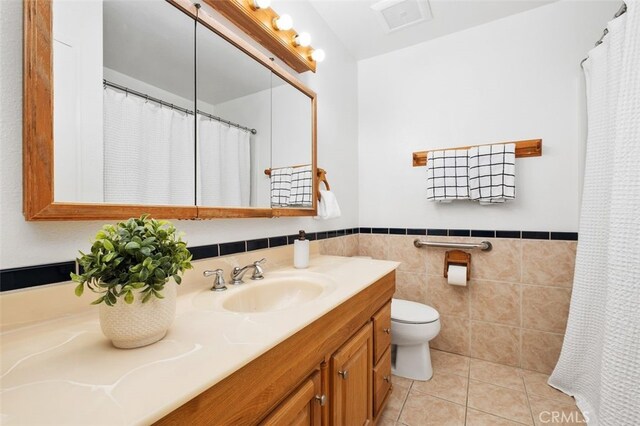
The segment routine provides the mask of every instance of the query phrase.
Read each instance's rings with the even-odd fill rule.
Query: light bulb
[[[294,43],[296,46],[307,47],[311,44],[311,37],[309,33],[305,32],[301,32],[294,37]]]
[[[311,55],[311,59],[317,62],[321,62],[325,60],[326,55],[323,49],[314,49]]]
[[[255,10],[260,9],[264,9],[269,8],[270,4],[271,4],[271,0],[254,0],[252,1],[253,9]]]
[[[282,31],[290,30],[293,26],[293,21],[290,15],[286,14],[284,14],[273,20],[274,25],[277,30],[284,30]]]

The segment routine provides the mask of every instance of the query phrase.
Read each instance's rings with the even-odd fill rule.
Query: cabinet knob
[[[324,406],[326,403],[326,395],[322,394],[323,395],[317,395],[316,394],[315,399],[319,402],[320,406]]]
[[[391,329],[389,328],[385,328],[383,329],[384,333],[389,334],[391,333]]]
[[[340,375],[343,379],[347,379],[349,374],[347,369],[343,371],[338,371],[338,375]]]
[[[390,383],[391,379],[391,377],[387,375],[388,376],[384,376],[383,379],[385,382]]]

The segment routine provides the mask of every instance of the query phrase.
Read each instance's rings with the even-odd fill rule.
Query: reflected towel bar
[[[418,239],[414,239],[414,246],[418,248],[425,247],[449,248],[458,249],[479,249],[483,251],[490,251],[492,248],[492,244],[488,241],[483,241],[479,243],[462,243],[450,242],[422,241]]]

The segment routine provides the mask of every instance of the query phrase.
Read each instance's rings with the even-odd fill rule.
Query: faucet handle
[[[263,269],[261,265],[267,262],[266,258],[262,258],[261,260],[256,261],[253,263],[254,269],[254,271],[251,278],[253,280],[260,280],[264,278],[263,273]]]
[[[212,275],[215,275],[213,288],[212,286],[211,291],[222,291],[227,290],[223,274],[225,272],[221,269],[217,269],[215,270],[206,270],[203,272],[203,276],[208,277]]]

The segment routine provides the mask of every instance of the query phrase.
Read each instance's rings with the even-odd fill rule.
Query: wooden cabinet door
[[[320,401],[316,396],[321,397],[321,376],[319,371],[317,371],[311,376],[270,413],[266,419],[260,424],[268,426],[284,425],[297,426],[321,426],[321,405]]]
[[[384,307],[379,310],[373,317],[374,337],[374,363],[377,363],[390,345],[391,343],[391,303],[387,303]]]
[[[373,398],[374,416],[378,416],[391,388],[391,351],[388,347],[380,360],[373,369]]]
[[[332,403],[331,408],[333,415],[333,425],[338,426],[349,426],[370,425],[372,420],[372,327],[370,322],[358,332],[331,357],[331,399]]]

